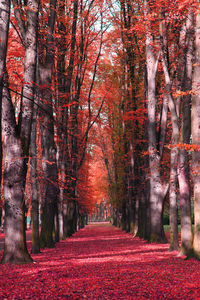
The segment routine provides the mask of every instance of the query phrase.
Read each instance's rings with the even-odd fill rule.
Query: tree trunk
[[[193,234],[192,230],[191,209],[191,202],[190,179],[189,154],[184,147],[179,150],[178,178],[180,193],[180,201],[181,223],[181,253],[186,255],[190,257],[192,253]],[[193,30],[194,28],[194,16],[193,9],[190,9],[187,19],[186,24],[186,48],[185,69],[183,81],[183,85],[184,89],[188,94],[185,96],[183,96],[182,113],[182,121],[180,143],[183,144],[190,144],[191,130],[191,96],[188,92],[192,90],[192,78],[193,62],[194,34]]]
[[[68,100],[69,95],[66,95],[66,55],[67,51],[66,44],[66,40],[67,32],[65,22],[63,21],[65,17],[66,9],[65,5],[66,5],[65,1],[61,0],[58,4],[58,9],[60,17],[58,21],[58,30],[60,37],[57,46],[59,54],[57,65],[58,94],[57,104],[58,108],[58,123],[62,122],[62,126],[58,124],[57,132],[58,138],[57,146],[58,152],[58,163],[59,179],[61,183],[60,186],[60,191],[58,205],[59,239],[64,239],[63,222],[63,218],[64,218],[63,214],[64,200],[66,184],[65,172],[67,156],[67,151],[68,129],[68,107],[64,107],[65,104],[69,103],[69,98]]]
[[[199,174],[200,166],[200,153],[199,149],[200,145],[200,99],[199,83],[200,73],[200,13],[197,13],[196,17],[195,34],[195,61],[193,79],[193,89],[195,94],[192,98],[192,121],[191,125],[192,135],[192,144],[198,149],[194,149],[192,160],[192,169],[194,188],[194,235],[193,248],[194,254],[196,258],[200,259],[200,172]]]
[[[177,221],[178,216],[177,195],[177,178],[178,156],[178,149],[176,145],[178,144],[179,136],[179,128],[178,115],[176,111],[176,107],[172,98],[171,91],[171,80],[170,80],[168,68],[165,54],[163,53],[164,51],[162,53],[162,59],[166,85],[166,91],[167,95],[166,96],[168,99],[168,103],[171,115],[172,125],[172,138],[171,136],[172,144],[170,166],[170,182],[169,192],[170,214],[170,250],[178,250],[179,246],[178,241],[178,219]]]
[[[39,0],[28,0],[27,5],[27,25],[25,37],[25,51],[24,64],[24,68],[23,83],[24,81],[23,90],[23,94],[22,105],[19,117],[19,128],[21,140],[22,140],[23,152],[26,157],[29,153],[29,150],[31,134],[32,119],[33,113],[33,108],[35,88],[34,84],[36,79],[36,69],[37,47],[38,20]]]
[[[54,225],[54,228],[53,235],[55,243],[59,242],[60,241],[60,237],[59,232],[60,234],[59,223],[59,217],[58,206],[58,202],[56,206],[55,207]]]
[[[70,130],[70,144],[69,148],[71,156],[70,167],[70,189],[70,193],[68,193],[69,197],[68,210],[69,208],[68,215],[67,226],[68,236],[73,234],[76,231],[74,222],[77,222],[76,215],[76,203],[75,203],[77,195],[76,194],[77,185],[78,171],[78,157],[79,159],[78,152],[78,118],[79,98],[80,94],[81,84],[80,78],[81,74],[78,74],[78,86],[75,95],[72,99],[73,103],[70,108],[70,115],[71,115],[69,132]],[[67,82],[66,91],[68,95],[71,95],[71,86],[73,77],[74,63],[75,56],[76,34],[77,30],[78,12],[78,8],[79,0],[74,0],[73,13],[72,34],[71,41],[70,58],[69,62],[67,78]],[[66,167],[67,176],[69,171]],[[75,218],[73,221],[73,216]]]
[[[72,234],[76,232],[76,227],[75,229],[76,223],[76,205],[75,201],[70,201],[70,202],[68,201],[67,209],[67,213],[66,230],[66,237],[68,237],[72,236]]]
[[[68,224],[67,226],[68,218],[68,204],[66,200],[63,202],[63,239],[65,239],[68,235]]]
[[[17,129],[15,117],[15,112],[7,86],[5,86],[7,79],[5,75],[3,94],[2,128],[4,144],[4,186],[3,184],[5,203],[5,240],[3,257],[1,263],[24,263],[33,262],[27,250],[26,243],[25,227],[24,200],[24,192],[27,168],[26,161],[23,157],[23,152],[20,138],[17,133]]]
[[[31,214],[32,234],[32,248],[31,252],[35,254],[40,252],[39,230],[39,205],[38,192],[37,171],[37,147],[36,143],[37,129],[37,109],[35,105],[34,110],[34,112],[32,126],[31,140],[30,155],[31,156],[30,163],[31,182],[32,192],[32,196],[31,201],[32,205]]]
[[[50,248],[54,246],[54,240],[53,236],[54,230],[54,221],[55,213],[57,210],[59,190],[58,183],[58,174],[56,156],[56,146],[54,140],[54,119],[53,115],[52,94],[51,88],[52,82],[52,73],[54,58],[54,51],[55,53],[53,42],[54,42],[53,37],[56,14],[56,10],[57,0],[51,0],[50,7],[50,12],[48,20],[48,28],[46,40],[46,53],[41,53],[44,64],[40,63],[40,84],[43,88],[41,92],[41,99],[40,106],[43,108],[41,118],[42,116],[41,125],[41,135],[42,157],[42,161],[43,173],[45,180],[45,191],[44,198],[42,204],[42,208],[40,241],[40,245],[42,248],[46,247]]]
[[[53,117],[51,92],[47,89],[45,89],[42,94],[42,98],[44,103],[48,103],[48,107],[47,105],[44,106],[48,109],[48,113],[43,113],[43,119],[41,123],[41,127],[42,135],[41,133],[42,157],[43,174],[45,181],[45,191],[44,198],[42,204],[41,230],[40,239],[40,244],[42,248],[46,247],[50,248],[54,246],[53,234],[54,226],[54,218],[57,207],[59,191],[58,184],[58,174],[56,160],[56,147],[54,141],[54,133],[53,120],[52,122]],[[49,82],[43,79],[42,84],[45,84],[45,82]],[[47,74],[51,74],[51,70],[48,71]]]
[[[7,48],[8,38],[9,25],[10,11],[10,0],[6,0],[8,1],[0,1],[0,6],[1,10],[0,15],[0,41],[1,39],[0,46],[0,120],[2,119],[2,102],[3,82],[3,77],[5,69],[6,63]],[[2,158],[3,154],[2,149],[2,127],[1,120],[0,122],[0,187],[2,184]],[[2,195],[0,191],[0,226],[2,229],[2,224],[3,206]]]
[[[60,145],[58,145],[58,167],[60,174],[60,178],[61,184],[59,196],[58,203],[58,214],[59,232],[59,239],[64,239],[63,222],[64,217],[63,215],[64,199],[64,195],[65,177],[65,163],[63,158],[64,154],[64,147],[63,147]],[[64,141],[63,142],[64,144]]]
[[[3,81],[3,77],[5,69],[6,63],[7,48],[8,38],[9,25],[10,11],[10,0],[6,0],[8,1],[0,1],[0,6],[1,10],[0,15],[0,41],[1,39],[0,48],[0,120],[2,119],[2,101]],[[2,183],[2,153],[2,127],[1,120],[0,123],[0,187]],[[2,196],[0,192],[0,225],[2,229],[2,223],[3,207]]]
[[[2,101],[3,81],[3,77],[5,69],[6,61],[7,50],[8,36],[9,25],[10,11],[10,0],[6,1],[0,1],[0,6],[1,10],[0,17],[0,37],[1,41],[0,46],[0,120],[2,119]],[[0,185],[1,187],[2,181],[2,153],[2,125],[0,121]],[[3,214],[3,209],[2,196],[0,192],[0,225],[2,229],[3,227],[3,222],[2,218]]]
[[[150,27],[146,25],[146,53],[147,75],[147,82],[148,120],[148,139],[149,147],[148,145],[149,156],[150,178],[150,207],[151,229],[150,241],[161,242],[165,242],[166,239],[163,233],[162,214],[164,198],[166,194],[166,189],[161,181],[160,166],[160,157],[158,151],[157,143],[156,126],[156,106],[157,102],[156,95],[156,87],[155,83],[158,61],[158,57],[156,58],[154,53],[153,44],[153,39],[152,35],[150,31]],[[144,2],[145,8],[144,8],[146,18],[149,10],[147,3],[147,1]]]
[[[169,192],[170,214],[170,250],[178,250],[179,246],[178,241],[178,219],[177,221],[178,216],[177,195],[177,178],[178,156],[178,150],[177,146],[179,138],[179,123],[178,114],[171,92],[172,84],[170,76],[168,58],[168,44],[167,31],[165,19],[165,15],[166,14],[162,13],[162,17],[163,19],[160,24],[160,31],[161,49],[161,53],[163,69],[165,80],[165,86],[166,84],[165,91],[165,97],[167,100],[169,108],[171,114],[172,126],[172,131],[171,142],[172,144],[170,166],[170,175]]]
[[[176,147],[171,149],[171,159],[170,176],[170,180],[169,197],[170,207],[169,211],[170,215],[170,250],[177,250],[179,249],[178,236],[178,215],[177,194],[177,170],[178,154],[178,150]],[[172,136],[173,142],[174,144],[176,139],[178,143],[178,139],[179,135],[177,137],[173,132]]]
[[[129,172],[128,185],[129,189],[128,190],[128,195],[130,211],[129,210],[130,217],[130,221],[129,219],[130,225],[130,233],[132,233],[135,235],[138,229],[138,223],[135,221],[137,220],[136,215],[136,202],[134,190],[134,158],[132,142],[130,142],[130,153],[131,151],[130,158]]]
[[[24,207],[25,209],[24,194],[26,179],[30,140],[33,109],[34,88],[36,65],[37,26],[38,24],[38,1],[27,1],[27,26],[25,36],[24,76],[23,77],[24,85],[21,111],[19,117],[19,123],[17,128],[14,109],[12,103],[8,90],[8,86],[4,87],[3,94],[4,107],[3,118],[4,152],[5,164],[4,183],[5,205],[5,238],[4,253],[2,262],[21,263],[31,262],[32,260],[27,251],[26,244]],[[4,84],[8,85],[8,80],[6,73],[4,79]],[[9,6],[6,2],[7,7],[2,10],[4,12],[9,12]],[[9,18],[6,16],[4,22],[8,25]]]

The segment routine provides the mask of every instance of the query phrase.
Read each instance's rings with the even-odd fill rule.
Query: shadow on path
[[[177,257],[177,252],[168,252],[169,244],[149,244],[138,238],[134,238],[129,234],[122,231],[114,227],[107,223],[98,223],[90,224],[76,233],[72,237],[58,243],[55,248],[43,250],[40,254],[32,256],[36,263],[27,265],[20,265],[16,266],[8,265],[4,265],[0,266],[0,299],[189,299],[200,298],[199,275],[200,263],[194,260],[184,261],[182,257]],[[28,247],[30,250],[31,242],[31,231],[27,231]],[[2,243],[2,234],[0,237],[0,243]]]

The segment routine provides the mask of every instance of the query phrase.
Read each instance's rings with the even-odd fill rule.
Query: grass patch
[[[164,230],[166,233],[170,232],[170,225],[164,225]],[[178,232],[182,231],[181,230],[181,225],[178,225]]]
[[[164,225],[164,230],[166,233],[170,232],[170,225]],[[178,225],[178,232],[182,231],[181,230],[181,225]],[[194,225],[192,225],[193,233],[194,231]]]

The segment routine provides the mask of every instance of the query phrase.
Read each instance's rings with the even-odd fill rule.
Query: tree
[[[194,50],[193,52],[194,44],[194,15],[193,8],[189,8],[188,15],[184,27],[186,35],[184,40],[186,44],[182,46],[183,50],[186,46],[185,57],[185,69],[182,83],[183,91],[187,94],[183,96],[182,113],[182,120],[180,138],[180,144],[186,145],[190,144],[191,132],[191,96],[192,84],[193,62]],[[192,230],[191,207],[191,187],[190,172],[189,155],[187,150],[183,147],[179,149],[178,173],[178,177],[180,194],[180,200],[181,222],[181,252],[189,256],[190,256],[192,252],[193,234]]]
[[[163,206],[163,202],[167,191],[167,187],[163,184],[161,180],[160,167],[161,158],[158,152],[157,148],[156,121],[156,106],[157,102],[156,95],[156,76],[157,68],[158,64],[159,54],[155,54],[155,51],[153,47],[153,36],[151,30],[150,22],[146,18],[146,54],[147,76],[147,86],[148,120],[148,139],[149,147],[148,145],[149,156],[150,178],[150,207],[151,233],[150,240],[160,242],[165,240],[163,226],[162,222]],[[146,17],[149,11],[148,2],[144,0],[144,13]]]
[[[192,97],[192,124],[191,122],[192,143],[195,147],[194,149],[192,161],[192,171],[194,187],[194,234],[193,249],[195,257],[199,259],[200,257],[200,180],[199,176],[200,164],[200,153],[199,149],[200,141],[200,120],[199,116],[200,112],[200,107],[199,103],[200,97],[199,87],[200,65],[200,14],[198,13],[196,14],[195,35],[195,61],[193,79],[193,90],[194,94]]]
[[[32,248],[31,252],[35,254],[40,252],[40,248],[39,229],[39,200],[38,183],[37,162],[37,115],[38,109],[36,105],[34,107],[32,126],[31,138],[30,153],[30,166],[31,188],[32,193],[31,198],[31,216],[32,238]],[[38,98],[38,93],[36,93],[35,101],[39,102],[38,101],[37,96]]]
[[[51,0],[47,26],[45,23],[46,35],[41,37],[42,39],[42,45],[40,49],[39,72],[39,80],[41,88],[40,99],[40,106],[42,107],[41,116],[41,121],[40,125],[41,131],[42,160],[43,175],[45,179],[44,196],[42,203],[42,208],[40,241],[40,245],[42,248],[47,247],[53,247],[55,243],[53,238],[54,222],[54,218],[57,210],[59,190],[58,181],[58,174],[56,156],[57,151],[54,137],[54,133],[53,100],[51,88],[52,88],[52,81],[55,51],[53,34],[54,34],[56,14],[56,10],[57,0]]]
[[[18,124],[16,122],[14,109],[9,92],[8,81],[8,77],[6,71],[4,77],[3,100],[2,126],[4,146],[4,186],[5,208],[5,239],[4,252],[2,262],[19,263],[31,262],[32,260],[27,251],[26,244],[24,210],[24,193],[26,180],[27,166],[28,161],[33,108],[35,74],[36,64],[37,34],[38,6],[38,1],[28,1],[28,8],[26,14],[27,19],[25,31],[22,31],[25,43],[24,74],[23,77],[24,83],[21,107]],[[9,19],[5,17],[5,22],[7,19],[7,27]],[[9,7],[7,2],[7,11],[9,11]]]
[[[6,57],[7,53],[8,35],[9,28],[10,8],[10,1],[6,1],[6,2],[1,1],[0,5],[1,9],[0,21],[1,27],[0,36],[1,40],[0,51],[1,51],[0,58],[0,119],[1,121],[2,111],[2,100],[3,82],[3,78],[6,66]],[[2,128],[0,123],[0,184],[2,184]],[[0,213],[1,217],[0,218],[2,218],[2,206],[0,209]],[[1,200],[2,202],[2,197]]]

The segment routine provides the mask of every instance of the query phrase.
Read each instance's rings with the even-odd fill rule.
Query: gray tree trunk
[[[43,174],[45,182],[44,197],[42,204],[41,229],[40,240],[40,244],[42,248],[46,247],[50,248],[54,246],[53,234],[54,226],[54,219],[55,213],[57,209],[59,190],[58,183],[58,174],[56,156],[56,146],[54,140],[54,125],[53,116],[52,101],[52,97],[50,89],[46,88],[42,90],[41,96],[42,102],[46,104],[42,104],[47,112],[43,112],[41,124],[41,135],[42,157],[42,162]],[[49,65],[41,70],[40,75],[41,80],[40,83],[42,85],[46,85],[50,88],[50,83],[52,71],[52,66]]]
[[[150,241],[162,242],[167,240],[165,239],[162,221],[163,204],[167,189],[161,182],[160,165],[160,156],[158,152],[157,148],[156,119],[156,106],[157,102],[156,95],[156,76],[158,61],[158,57],[155,56],[153,46],[153,39],[150,27],[146,25],[146,54],[147,76],[147,96],[148,106],[147,104],[148,112],[148,139],[149,147],[148,145],[149,156],[150,178],[150,210],[151,228]],[[144,1],[144,5],[145,15],[147,18],[147,13],[149,9],[147,2],[148,1]]]
[[[2,100],[3,80],[3,74],[5,69],[6,61],[7,50],[8,34],[9,27],[10,9],[10,0],[6,0],[8,1],[0,1],[0,6],[1,10],[0,15],[0,36],[1,40],[0,47],[0,121],[2,117]],[[1,187],[2,179],[2,130],[1,121],[0,123],[0,185]],[[1,192],[0,194],[0,219],[2,219],[3,212]],[[2,227],[2,224],[0,220],[1,225]]]
[[[37,109],[35,105],[32,126],[31,138],[30,155],[31,156],[30,163],[31,184],[32,190],[32,196],[31,201],[32,205],[31,214],[32,236],[32,253],[36,254],[40,252],[39,230],[39,201],[38,192],[37,171],[37,146],[36,142],[37,130]]]
[[[166,47],[163,41],[162,50],[161,50],[163,69],[165,78],[166,88],[166,96],[168,100],[168,104],[171,115],[172,125],[172,133],[171,142],[173,146],[171,150],[170,173],[169,201],[170,203],[170,250],[178,250],[179,246],[178,241],[178,222],[177,218],[178,214],[177,197],[177,178],[178,156],[178,150],[177,146],[179,139],[179,120],[174,101],[172,97],[171,90],[172,85],[170,77],[169,71],[166,54]],[[163,32],[163,40],[165,37]]]
[[[24,200],[24,194],[26,175],[27,170],[26,161],[23,157],[23,152],[20,137],[18,136],[14,109],[12,102],[6,83],[7,79],[5,75],[3,94],[2,127],[4,146],[4,186],[3,184],[5,203],[5,236],[4,251],[2,261],[2,263],[22,263],[33,262],[27,250],[26,243],[25,229]]]
[[[24,194],[26,179],[30,140],[33,109],[34,88],[36,61],[37,28],[38,18],[38,1],[27,1],[27,22],[25,36],[24,76],[23,77],[24,85],[22,103],[22,111],[20,112],[18,128],[17,128],[14,109],[12,103],[8,89],[8,79],[6,74],[4,78],[5,79],[4,84],[6,85],[3,90],[3,109],[4,109],[2,118],[4,147],[4,185],[5,207],[5,239],[4,252],[2,262],[19,263],[31,262],[32,260],[27,251],[26,245],[24,207],[25,209]],[[9,12],[9,4],[6,3],[7,6],[1,11]],[[5,16],[4,22],[8,25],[8,17]]]
[[[62,120],[62,126],[58,123],[57,135],[58,133],[57,151],[58,149],[58,170],[61,183],[60,187],[60,191],[58,205],[59,234],[59,239],[64,239],[63,224],[63,215],[64,195],[65,195],[64,191],[66,183],[65,180],[65,173],[66,161],[65,163],[66,155],[66,147],[68,131],[68,107],[63,107],[66,102],[66,77],[65,73],[66,69],[66,55],[67,51],[66,42],[66,35],[67,37],[66,27],[62,19],[58,21],[58,31],[60,35],[59,43],[57,45],[59,53],[59,58],[57,64],[58,91],[58,121]],[[64,19],[66,10],[65,1],[61,0],[58,4],[59,15]]]
[[[200,75],[200,13],[196,13],[195,37],[195,61],[193,79],[193,90],[195,94],[192,97],[192,120],[191,124],[192,142],[196,147],[200,147],[200,89],[200,81],[199,83]],[[194,255],[200,260],[200,171],[199,173],[200,167],[200,152],[198,148],[194,150],[192,160],[192,169],[194,188],[194,234],[193,247]]]
[[[41,136],[42,156],[42,160],[43,174],[45,181],[45,189],[44,198],[42,204],[41,229],[40,240],[40,244],[41,248],[48,247],[50,248],[54,246],[55,242],[53,237],[54,231],[54,223],[55,213],[57,213],[58,197],[59,193],[58,180],[58,174],[56,156],[57,149],[54,140],[54,120],[53,116],[52,93],[51,89],[52,79],[52,74],[54,58],[54,41],[53,37],[55,22],[56,14],[56,10],[57,0],[50,0],[50,12],[47,24],[48,28],[46,40],[46,55],[43,53],[40,55],[43,56],[43,62],[40,62],[40,85],[44,87],[41,91],[41,98],[40,105],[43,109],[41,113]]]
[[[192,253],[193,234],[192,230],[191,209],[190,169],[189,164],[189,157],[188,153],[184,147],[179,150],[178,178],[180,191],[180,201],[181,223],[181,252],[189,257]],[[184,89],[188,94],[185,96],[183,96],[182,113],[182,120],[181,131],[180,144],[190,144],[191,130],[191,96],[189,92],[192,88],[192,77],[193,65],[194,31],[194,16],[193,9],[190,9],[186,22],[186,36],[185,40],[186,44],[185,71],[182,85]]]

